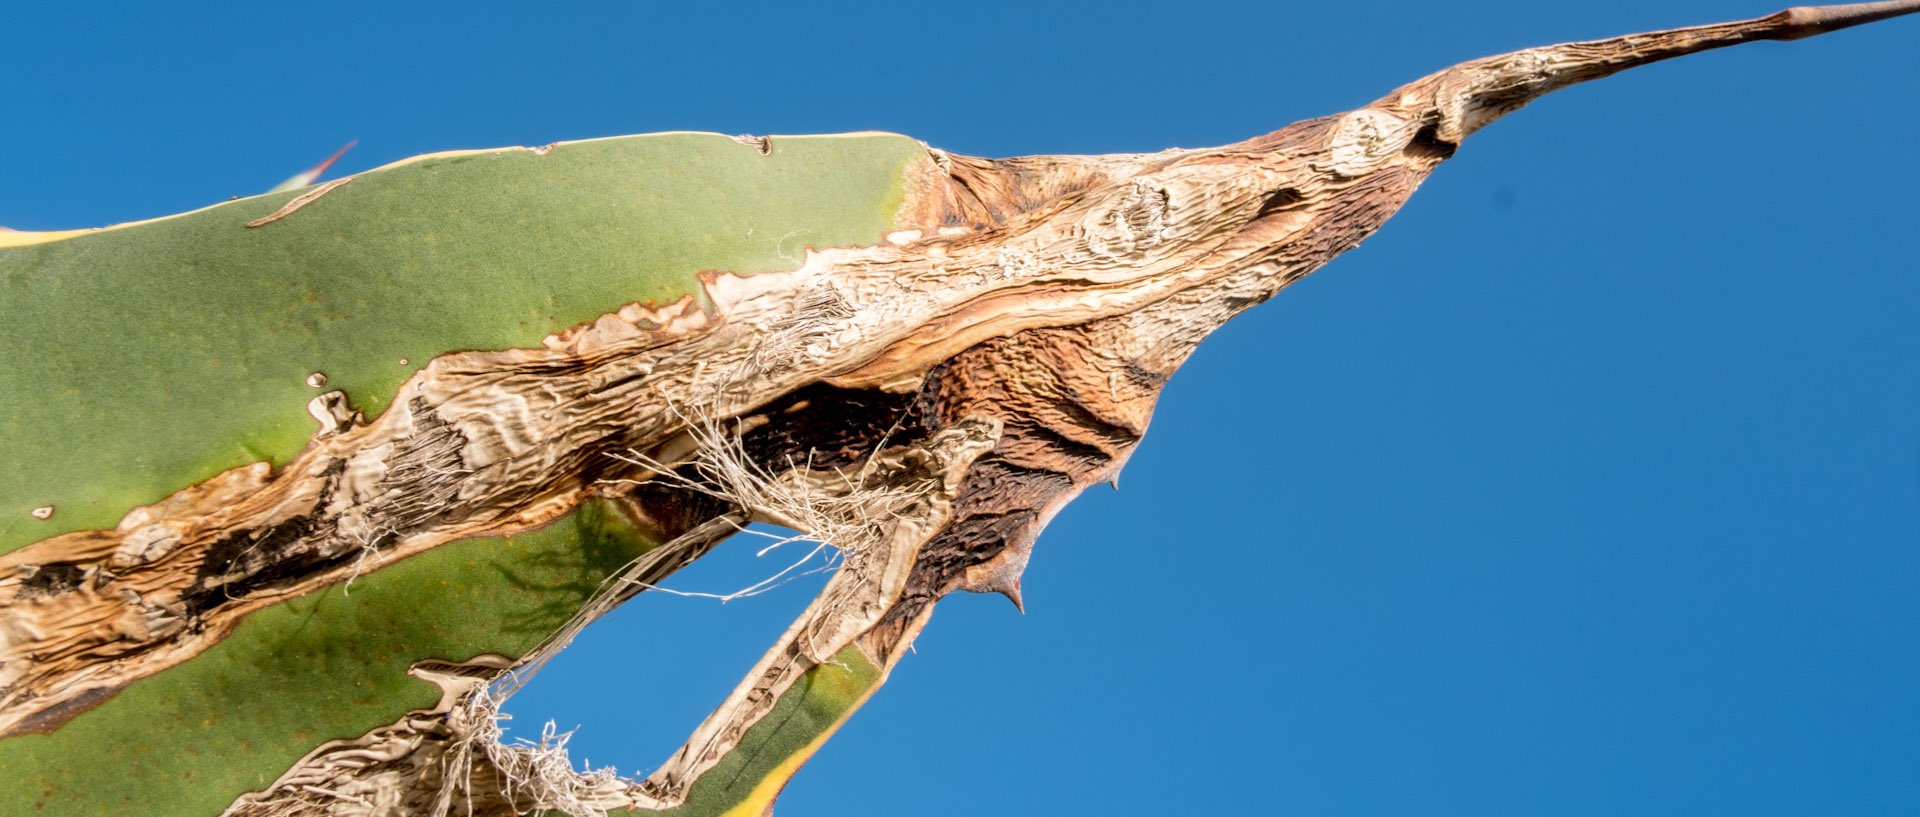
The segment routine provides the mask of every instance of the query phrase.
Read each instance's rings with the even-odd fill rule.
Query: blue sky
[[[1222,330],[1173,381],[1119,491],[1093,490],[1053,522],[1026,577],[1027,615],[990,596],[949,599],[888,686],[790,785],[780,815],[1277,813],[1315,815],[1913,814],[1920,811],[1920,307],[1920,251],[1911,240],[1920,180],[1920,19],[1900,19],[1794,44],[1758,44],[1654,66],[1553,96],[1473,137],[1377,238]],[[675,129],[776,134],[891,129],[970,155],[1140,151],[1224,143],[1355,106],[1448,63],[1527,46],[1766,14],[1772,3],[1683,1],[1588,4],[1045,3],[596,5],[347,3],[298,14],[280,4],[74,4],[13,9],[0,36],[0,224],[24,230],[86,226],[166,214],[265,189],[356,137],[346,173],[424,152]],[[575,737],[578,753],[635,772],[657,764],[804,602],[808,587],[730,603],[650,598],[603,624],[511,707],[523,722],[609,715]],[[768,571],[743,541],[679,580],[685,589],[732,590]],[[647,652],[703,669],[668,679]]]

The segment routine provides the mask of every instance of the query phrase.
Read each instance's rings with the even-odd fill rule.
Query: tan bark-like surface
[[[450,354],[434,361],[370,424],[350,418],[277,473],[262,464],[236,470],[130,514],[116,529],[66,534],[0,557],[0,735],[50,729],[121,686],[194,656],[253,611],[455,539],[522,530],[551,521],[591,495],[619,495],[671,536],[685,533],[730,507],[661,475],[725,444],[772,483],[805,484],[808,500],[852,502],[834,513],[883,520],[816,602],[673,761],[646,782],[608,794],[608,804],[670,806],[797,675],[853,642],[885,667],[909,644],[935,601],[954,590],[1004,593],[1019,604],[1019,576],[1040,528],[1082,489],[1113,478],[1145,431],[1160,387],[1209,332],[1355,245],[1381,226],[1465,137],[1542,94],[1647,62],[1756,39],[1788,39],[1920,8],[1903,2],[1792,10],[1757,20],[1532,49],[1465,63],[1411,83],[1358,111],[1306,121],[1231,146],[1136,156],[981,159],[931,151],[911,204],[922,226],[879,246],[816,252],[794,273],[710,277],[708,311],[687,301],[658,310],[629,306],[532,349]],[[328,757],[366,743],[321,748],[282,783],[397,773],[409,786],[436,787],[410,753],[433,742],[396,734],[364,738],[395,749],[386,764],[346,768]],[[760,518],[795,523],[791,510],[728,495]],[[296,808],[288,798],[246,808]]]

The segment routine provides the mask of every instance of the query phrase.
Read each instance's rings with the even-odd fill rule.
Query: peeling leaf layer
[[[542,530],[519,536],[465,541],[360,577],[352,583],[257,612],[191,662],[80,705],[93,705],[51,733],[18,735],[0,744],[0,813],[217,815],[241,792],[264,788],[319,742],[363,733],[408,711],[432,706],[439,692],[407,674],[410,665],[429,656],[461,660],[487,655],[517,657],[549,637],[605,579],[652,544],[578,514]]]
[[[767,155],[717,134],[674,133],[432,157],[364,174],[268,224],[245,228],[313,190],[259,196],[160,220],[0,250],[0,350],[0,553],[61,532],[112,527],[126,511],[229,468],[260,460],[284,464],[316,430],[304,407],[325,392],[343,392],[343,406],[372,418],[384,409],[402,382],[436,356],[453,350],[538,347],[543,337],[633,302],[706,304],[698,276],[704,269],[750,273],[794,269],[808,248],[874,244],[894,228],[911,165],[931,163],[915,140],[882,134],[774,139]],[[29,513],[50,504],[57,510],[45,521]],[[306,383],[315,372],[325,375],[324,388]]]

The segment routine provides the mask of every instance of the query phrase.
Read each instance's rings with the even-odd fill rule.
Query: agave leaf
[[[0,326],[0,342],[21,365],[0,370],[0,663],[0,774],[18,781],[16,807],[254,814],[637,809],[692,814],[761,814],[793,771],[883,680],[943,596],[959,589],[1020,597],[1019,576],[1038,531],[1080,489],[1113,478],[1144,432],[1160,387],[1208,332],[1365,239],[1473,132],[1549,91],[1648,62],[1757,39],[1790,39],[1920,9],[1912,1],[1792,10],[1756,20],[1521,51],[1462,64],[1402,87],[1368,107],[1219,148],[1139,156],[972,159],[881,134],[760,140],[677,134],[431,156],[330,183],[104,231],[0,235],[0,299],[19,320]],[[747,518],[784,523],[837,544],[845,560],[824,591],[672,758],[644,781],[573,775],[555,750],[509,751],[495,745],[491,705],[583,623],[694,558]],[[71,344],[62,332],[84,319],[95,340]]]
[[[101,230],[12,235],[13,248],[0,251],[0,291],[15,319],[0,333],[11,365],[0,368],[0,508],[0,560],[36,566],[5,604],[48,610],[83,582],[148,566],[174,571],[167,591],[144,587],[134,610],[188,632],[164,664],[214,645],[141,696],[116,696],[111,682],[8,727],[29,734],[99,704],[73,725],[0,743],[0,769],[34,768],[51,758],[86,757],[95,762],[44,766],[42,791],[18,793],[84,811],[139,805],[165,813],[215,812],[241,792],[263,787],[325,739],[357,737],[439,697],[435,688],[407,676],[408,657],[522,656],[562,624],[602,580],[654,542],[643,534],[608,537],[605,512],[588,536],[576,515],[523,536],[479,540],[422,555],[413,575],[445,575],[476,597],[500,597],[489,615],[473,615],[424,595],[411,601],[385,571],[361,577],[346,596],[336,586],[311,607],[267,606],[372,567],[380,547],[325,556],[335,575],[316,583],[262,575],[257,586],[208,585],[167,565],[180,536],[151,524],[127,553],[72,570],[58,557],[13,558],[27,544],[56,534],[114,527],[134,508],[248,463],[285,464],[316,436],[314,410],[377,415],[403,383],[443,351],[540,346],[544,337],[634,299],[698,311],[703,269],[790,270],[813,245],[872,244],[890,230],[910,163],[932,164],[918,142],[885,134],[790,138],[769,154],[718,135],[681,133],[419,158],[366,174],[275,219],[300,194],[267,194],[169,218]],[[221,643],[233,620],[205,621],[191,599],[212,592],[224,599],[252,592],[273,616],[252,617]],[[414,627],[369,632],[362,615],[416,604],[447,614]],[[71,345],[63,325],[80,313],[102,316],[118,328],[104,345]],[[574,566],[574,581],[528,583],[519,573],[586,553],[615,554]],[[152,758],[123,788],[85,785],[129,752]],[[264,647],[227,647],[235,642],[283,644],[290,654],[331,656],[323,666],[262,662]],[[263,541],[244,535],[203,556],[243,562]],[[155,744],[154,723],[210,724]],[[338,686],[379,688],[342,708]],[[250,695],[194,697],[183,691],[243,687]],[[15,676],[0,686],[13,702],[30,695]],[[289,673],[279,682],[239,683],[275,669]]]

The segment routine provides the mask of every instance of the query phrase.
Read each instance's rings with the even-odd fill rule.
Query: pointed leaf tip
[[[308,186],[314,183],[339,159],[352,148],[357,145],[357,140],[352,140],[325,159],[311,168],[285,180],[267,192],[272,193],[296,189]]]

